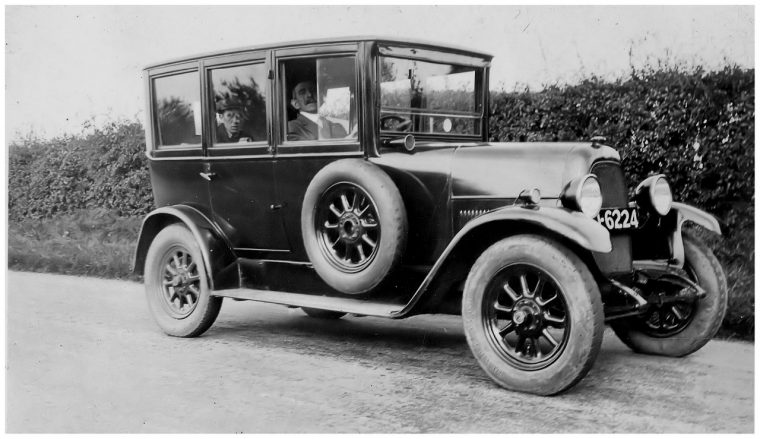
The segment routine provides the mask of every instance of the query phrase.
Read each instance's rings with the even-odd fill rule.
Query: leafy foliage
[[[145,139],[143,129],[139,122],[114,122],[103,128],[94,130],[91,134],[59,137],[51,140],[28,139],[9,145],[9,216],[12,222],[28,218],[47,218],[84,209],[99,208],[109,209],[121,216],[142,216],[152,209],[153,201],[145,151]]]

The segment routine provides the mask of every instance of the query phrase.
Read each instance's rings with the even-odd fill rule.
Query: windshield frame
[[[472,54],[455,51],[448,51],[438,48],[428,48],[419,46],[379,43],[374,60],[374,67],[376,80],[374,90],[376,94],[375,105],[375,121],[378,137],[382,139],[398,138],[407,134],[413,134],[418,140],[445,141],[457,140],[474,141],[486,141],[488,134],[488,76],[490,64],[490,58],[486,58]],[[381,62],[383,57],[440,64],[449,64],[459,67],[472,67],[475,71],[475,87],[474,94],[476,111],[472,112],[466,112],[466,116],[473,115],[479,122],[475,122],[480,132],[471,134],[417,132],[385,131],[381,129],[380,119],[383,111],[382,103],[381,77]],[[436,112],[441,116],[457,116],[458,111],[451,110]],[[429,109],[414,109],[414,112],[428,113]]]

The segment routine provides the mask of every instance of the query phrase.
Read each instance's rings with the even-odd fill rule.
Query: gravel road
[[[354,316],[337,321],[322,321],[305,316],[300,310],[264,304],[226,300],[216,324],[200,339],[175,339],[162,334],[149,317],[141,284],[89,278],[12,272],[7,274],[6,431],[12,433],[137,433],[160,432],[231,433],[560,433],[752,433],[754,421],[754,344],[716,340],[688,358],[675,359],[636,355],[623,346],[608,329],[599,359],[587,377],[569,392],[557,397],[539,397],[506,391],[494,385],[480,369],[468,349],[458,316],[421,316],[399,321]]]

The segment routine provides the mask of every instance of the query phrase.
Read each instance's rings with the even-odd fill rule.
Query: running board
[[[211,292],[214,296],[248,300],[278,304],[289,306],[313,308],[334,311],[370,316],[393,318],[403,309],[405,305],[377,303],[351,298],[332,297],[264,290],[250,289],[237,289],[219,290]]]

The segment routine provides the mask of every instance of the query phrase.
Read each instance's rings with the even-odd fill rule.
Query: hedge
[[[612,82],[593,77],[572,86],[550,86],[540,91],[523,90],[491,92],[490,139],[494,141],[576,141],[601,136],[620,152],[629,183],[633,186],[647,176],[657,173],[667,174],[674,192],[674,198],[700,207],[717,216],[724,226],[726,237],[711,242],[716,254],[726,268],[732,293],[729,315],[724,326],[741,334],[752,334],[754,324],[754,70],[728,66],[719,71],[686,70],[676,67],[633,71],[628,78]],[[86,209],[107,209],[121,216],[142,216],[152,209],[152,196],[146,163],[143,127],[137,121],[120,121],[88,133],[45,140],[30,138],[13,142],[9,147],[9,216],[11,221],[49,218]]]
[[[49,140],[29,138],[11,144],[9,154],[9,220],[50,218],[63,213],[73,213],[83,209],[106,208],[122,216],[142,216],[152,209],[153,200],[145,154],[144,132],[141,123],[123,121],[112,123],[89,134],[59,137]]]

